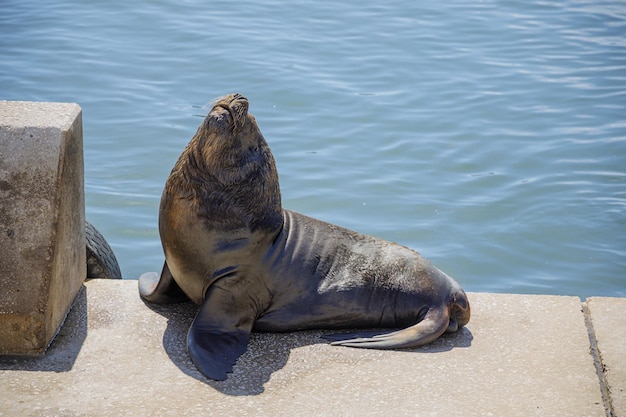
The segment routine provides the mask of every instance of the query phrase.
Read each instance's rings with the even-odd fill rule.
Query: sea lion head
[[[218,99],[179,158],[166,184],[161,204],[162,210],[173,197],[187,199],[199,217],[203,218],[206,228],[213,230],[248,230],[252,232],[259,230],[266,232],[280,229],[283,221],[279,182],[275,161],[253,115],[248,112],[249,102],[242,94],[230,94]]]
[[[202,159],[204,163],[204,169],[211,173],[217,180],[226,185],[236,184],[249,179],[250,175],[275,171],[275,163],[268,146],[256,123],[254,116],[248,113],[249,104],[248,99],[237,93],[219,98],[215,103],[198,130],[192,141],[196,140],[201,148]]]

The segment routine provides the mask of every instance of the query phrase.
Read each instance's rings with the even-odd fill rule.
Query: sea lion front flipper
[[[221,287],[219,282],[209,287],[199,311],[190,328],[187,339],[188,350],[193,363],[203,375],[214,380],[225,380],[238,359],[247,349],[248,340],[257,314],[253,307],[245,304],[249,299],[247,295],[240,293],[237,297],[227,288]]]
[[[373,332],[361,337],[363,335],[358,333],[346,334],[334,334],[326,336],[327,339],[334,340],[331,345],[345,346],[362,348],[385,349],[408,348],[420,346],[431,342],[436,339],[445,332],[449,325],[450,318],[447,306],[440,306],[442,307],[430,308],[422,320],[416,324],[407,328],[401,330],[384,333],[377,333]]]
[[[189,301],[189,299],[176,282],[173,277],[166,262],[165,262],[160,276],[154,272],[145,273],[140,276],[138,281],[140,297],[148,301],[154,303],[165,304]]]

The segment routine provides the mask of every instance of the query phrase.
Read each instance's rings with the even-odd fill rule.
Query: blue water
[[[471,291],[556,294],[626,296],[626,4],[622,1],[475,1],[419,2],[406,0],[346,2],[316,1],[248,1],[226,2],[190,1],[0,1],[0,99],[77,102],[83,108],[86,216],[103,233],[115,251],[125,278],[135,278],[145,271],[159,270],[163,259],[157,228],[158,206],[163,185],[178,156],[217,97],[234,91],[244,94],[274,154],[279,170],[284,206],[364,233],[396,241],[418,250]]]

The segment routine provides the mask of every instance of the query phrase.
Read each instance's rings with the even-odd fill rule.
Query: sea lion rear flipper
[[[239,357],[246,351],[249,338],[256,314],[253,308],[242,303],[250,299],[244,294],[234,295],[231,291],[214,284],[208,289],[199,311],[190,328],[187,339],[188,350],[193,363],[203,375],[214,380],[225,380]]]
[[[144,273],[139,278],[138,283],[140,296],[147,301],[155,303],[164,304],[189,301],[189,299],[176,282],[173,277],[166,262],[165,262],[160,276],[153,272]]]
[[[334,334],[326,336],[327,339],[334,340],[331,345],[345,346],[363,348],[386,349],[407,348],[420,346],[431,342],[436,339],[445,332],[449,325],[449,315],[448,308],[443,306],[436,308],[430,308],[422,320],[416,324],[407,328],[395,331],[385,333],[375,332],[368,333]]]

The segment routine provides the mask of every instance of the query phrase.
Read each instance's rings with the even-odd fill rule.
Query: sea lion
[[[376,328],[406,328],[397,331],[329,336],[334,345],[384,349],[414,347],[431,342],[447,331],[454,332],[471,318],[469,301],[459,284],[416,252],[401,245],[358,233],[282,208],[278,176],[273,156],[252,115],[248,113],[249,100],[238,94],[230,94],[218,100],[178,159],[165,185],[159,210],[159,230],[165,257],[162,274],[146,273],[139,278],[140,295],[149,302],[166,303],[190,299],[201,306],[188,332],[188,350],[193,362],[207,378],[224,380],[240,355],[245,352],[251,330],[282,332],[310,329]]]

